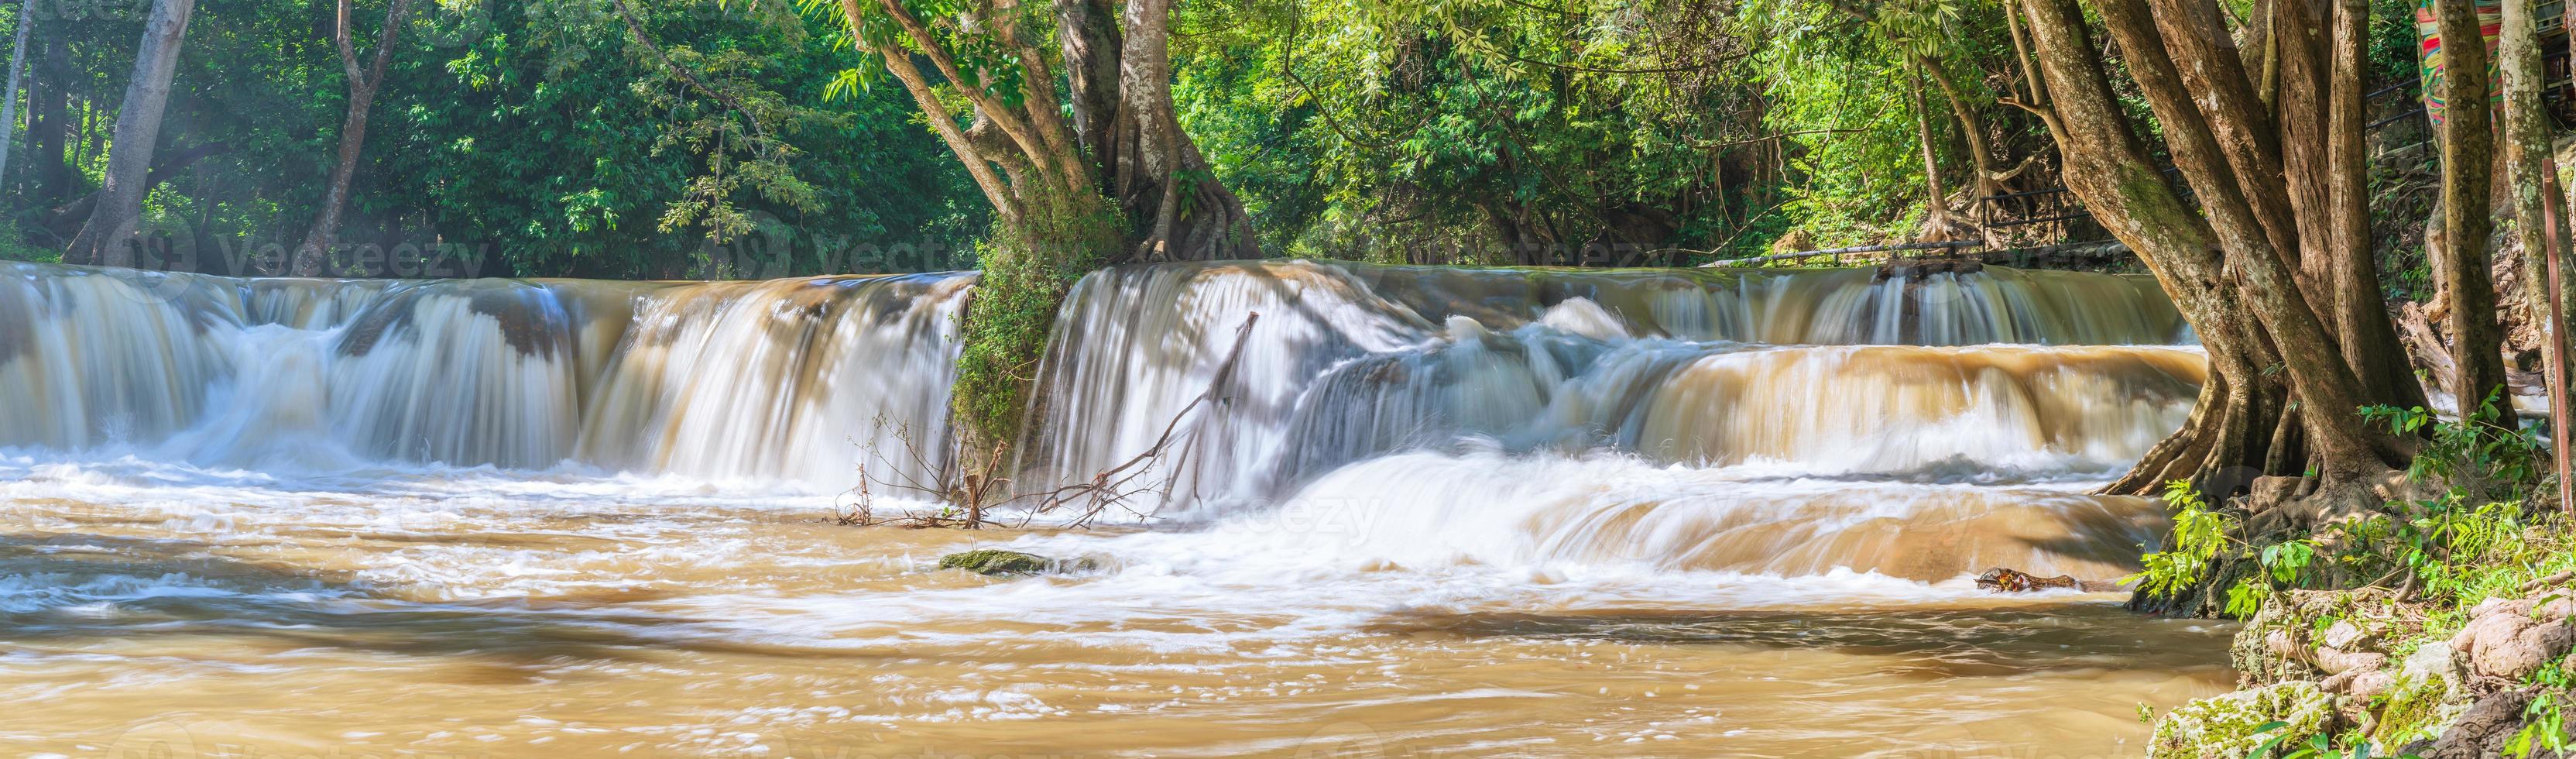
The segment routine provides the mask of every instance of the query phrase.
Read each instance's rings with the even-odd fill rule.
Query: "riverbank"
[[[2394,473],[2371,490],[2377,503],[2368,509],[2318,513],[2319,501],[2272,488],[2209,510],[2185,502],[2183,522],[2201,518],[2235,536],[2203,550],[2209,569],[2189,601],[2162,600],[2142,592],[2141,604],[2247,617],[2229,647],[2240,690],[2190,703],[2159,715],[2149,755],[2157,757],[2330,756],[2416,756],[2434,758],[2565,756],[2576,671],[2568,657],[2576,642],[2575,537],[2568,516],[2547,508],[2557,491],[2538,465],[2546,461],[2537,441],[2520,432],[2436,422],[2425,453],[2407,473]],[[2188,538],[2173,554],[2191,558]]]

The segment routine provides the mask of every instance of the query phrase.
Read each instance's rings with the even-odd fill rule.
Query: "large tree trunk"
[[[108,265],[130,265],[137,261],[132,239],[138,230],[148,175],[156,149],[185,31],[192,17],[194,0],[157,0],[140,41],[135,68],[120,108],[99,201],[92,215],[65,252],[66,262]]]
[[[842,12],[851,32],[904,86],[933,128],[965,167],[996,212],[998,234],[962,324],[962,347],[952,401],[961,467],[970,472],[995,472],[1006,450],[1038,436],[1022,426],[1044,405],[1030,380],[1048,339],[1044,318],[1063,300],[1073,276],[1092,266],[1139,260],[1196,260],[1257,257],[1258,250],[1243,204],[1214,177],[1208,162],[1180,127],[1172,100],[1169,49],[1171,0],[1127,0],[1122,4],[1105,0],[1054,0],[1050,14],[1033,13],[1017,0],[972,0],[947,7],[957,18],[924,20],[899,0],[841,0]],[[969,77],[952,45],[1003,56],[1019,68],[1016,93],[972,84],[993,77]],[[965,101],[972,127],[960,127],[950,96]],[[917,61],[926,62],[951,88],[943,93]],[[1046,20],[1057,25],[1050,35],[1028,26]],[[1053,38],[1059,53],[1050,56],[1038,46]]]
[[[2483,401],[2507,382],[2501,354],[2502,339],[2487,252],[2492,233],[2491,202],[2492,121],[2486,72],[2489,58],[2473,0],[2435,0],[2434,8],[2441,41],[2442,67],[2441,92],[2446,107],[2440,133],[2442,164],[2442,225],[2444,240],[2436,260],[2448,295],[2448,316],[2454,360],[2460,371],[2452,391],[2464,416],[2473,414]]]
[[[1105,185],[1135,226],[1146,231],[1132,257],[1139,260],[1202,260],[1258,257],[1259,252],[1241,201],[1216,180],[1203,154],[1180,129],[1170,88],[1169,19],[1171,0],[1127,0],[1118,76],[1119,104],[1109,139],[1118,148]]]
[[[2289,232],[2287,223],[2266,224],[2245,191],[2265,165],[2262,122],[2250,108],[2251,92],[2239,66],[2232,86],[2212,55],[2234,56],[2205,36],[2175,41],[2160,36],[2160,25],[2188,35],[2206,35],[2214,19],[2199,17],[2195,8],[2174,8],[2175,19],[2151,15],[2144,0],[2106,0],[2096,4],[2163,128],[2178,166],[2205,210],[2196,213],[2156,171],[2112,92],[2098,52],[2074,0],[2027,0],[2026,9],[2053,104],[2047,121],[2065,159],[2064,178],[2098,220],[2145,260],[2199,332],[2209,353],[2214,377],[2191,424],[2150,454],[2118,488],[2136,490],[2141,477],[2188,469],[2204,487],[2269,471],[2300,470],[2280,456],[2313,457],[2316,471],[2329,482],[2343,483],[2384,467],[2399,453],[2394,444],[2364,430],[2353,410],[2364,402],[2363,393],[2316,311],[2305,301],[2275,237]],[[2288,404],[2274,399],[2259,369],[2276,363],[2287,369],[2288,395],[2298,400],[2297,434],[2275,434]],[[2248,100],[2231,108],[2226,97],[2194,97],[2230,88]]]
[[[318,275],[335,244],[363,147],[372,103],[384,80],[398,30],[410,0],[390,0],[372,59],[362,71],[352,43],[352,0],[338,0],[333,39],[348,81],[349,99],[333,167],[321,207],[304,241],[297,248],[292,272],[298,276]]]

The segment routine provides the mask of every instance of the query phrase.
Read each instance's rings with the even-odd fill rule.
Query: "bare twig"
[[[1114,505],[1142,519],[1153,513],[1128,506],[1142,495],[1168,496],[1187,464],[1195,436],[1183,436],[1181,423],[1204,406],[1220,403],[1259,315],[1250,312],[1236,333],[1235,343],[1213,374],[1206,389],[1175,413],[1153,445],[1119,464],[1097,472],[1088,481],[996,500],[995,495],[1006,491],[1010,480],[997,474],[1008,457],[1008,445],[999,443],[977,462],[978,471],[959,472],[954,467],[968,462],[963,441],[956,442],[949,465],[933,466],[909,425],[896,425],[893,433],[913,467],[899,467],[873,442],[864,446],[868,453],[859,465],[860,483],[849,491],[853,505],[835,514],[836,523],[854,526],[890,525],[910,528],[1006,526],[1024,526],[1035,516],[1078,504],[1082,510],[1065,524],[1084,528]],[[907,510],[897,515],[876,514],[873,486],[915,493],[946,504],[934,511]],[[1030,501],[1018,525],[1008,525],[985,517],[993,508]],[[883,440],[888,420],[881,414],[876,420],[876,440]],[[937,472],[938,482],[922,482],[913,472]],[[1168,458],[1170,464],[1159,481],[1148,478]],[[896,469],[893,475],[872,474],[877,469]]]

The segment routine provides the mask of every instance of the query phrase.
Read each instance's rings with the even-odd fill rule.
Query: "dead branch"
[[[909,425],[895,424],[893,431],[912,467],[899,466],[874,442],[884,439],[888,421],[882,413],[875,419],[874,435],[859,466],[860,483],[845,494],[852,500],[847,508],[836,508],[835,523],[851,526],[889,525],[910,528],[1025,526],[1032,518],[1074,506],[1081,511],[1065,524],[1069,527],[1086,527],[1112,507],[1123,508],[1140,519],[1152,516],[1152,511],[1129,507],[1141,496],[1155,496],[1157,503],[1169,496],[1188,464],[1197,436],[1182,434],[1182,422],[1202,408],[1220,403],[1260,314],[1250,312],[1236,332],[1234,344],[1213,373],[1205,390],[1176,412],[1152,446],[1082,482],[995,500],[1012,481],[997,474],[1009,451],[1007,444],[998,444],[980,460],[979,471],[961,472],[956,467],[967,460],[964,441],[956,441],[949,461],[933,466]],[[907,509],[897,514],[877,514],[874,500],[876,487],[915,493],[941,505],[934,510]],[[1017,503],[1029,503],[1017,524],[1009,525],[985,517],[992,509]],[[913,472],[936,472],[937,482],[922,482]],[[873,473],[893,469],[891,476]]]

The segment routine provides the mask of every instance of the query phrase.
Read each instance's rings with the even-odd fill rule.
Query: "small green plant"
[[[2174,511],[2173,545],[2169,550],[2149,553],[2142,557],[2143,570],[2120,580],[2121,585],[2134,585],[2151,596],[2168,598],[2188,590],[2200,582],[2211,561],[2229,542],[2228,534],[2237,523],[2234,517],[2213,510],[2187,481],[2177,480],[2168,483],[2161,499]]]
[[[2532,489],[2547,471],[2547,448],[2535,434],[2516,425],[2509,407],[2502,406],[2502,387],[2482,401],[2476,411],[2460,422],[2444,422],[2424,407],[2367,406],[2358,410],[2365,420],[2381,423],[2400,436],[2429,432],[2428,441],[2409,466],[2408,476],[2419,481],[2442,483],[2454,489],[2465,489],[2470,500],[2496,499]]]
[[[1071,198],[1034,211],[1018,225],[996,223],[994,237],[979,246],[981,275],[960,327],[961,347],[952,397],[952,410],[969,439],[966,448],[971,454],[997,456],[1021,439],[1023,415],[1028,411],[1039,362],[1045,352],[1057,312],[1077,279],[1104,260],[1120,245],[1118,214],[1100,197]]]
[[[2567,706],[2562,703],[2563,697],[2576,683],[2576,677],[2567,672],[2568,659],[2564,656],[2530,676],[2528,684],[2540,686],[2542,691],[2527,705],[2524,714],[2526,725],[2506,744],[2506,751],[2521,759],[2526,759],[2544,750],[2553,756],[2565,756],[2576,743],[2569,734],[2566,722]]]
[[[2309,735],[2305,741],[2296,741],[2297,736],[2284,732],[2269,737],[2248,754],[2249,759],[2272,757],[2279,759],[2371,759],[2382,755],[2374,753],[2376,747],[2371,741],[2355,736],[2348,736],[2339,741],[2326,734]],[[2257,735],[2280,732],[2289,726],[2286,722],[2274,721],[2257,727]],[[2415,754],[2402,754],[2389,759],[2421,759]],[[2338,744],[2350,746],[2349,750],[2336,748]]]

